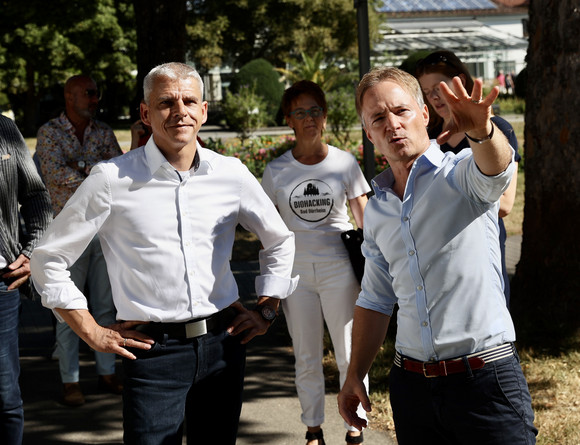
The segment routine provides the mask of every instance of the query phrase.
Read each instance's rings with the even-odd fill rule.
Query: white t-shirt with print
[[[295,233],[296,252],[295,261],[315,262],[320,261],[331,261],[337,257],[349,258],[340,236],[342,232],[352,229],[347,210],[347,201],[369,192],[370,188],[354,156],[329,144],[327,157],[316,165],[306,165],[297,161],[290,150],[266,166],[262,181],[262,185],[266,193],[278,208],[281,215],[288,228]]]

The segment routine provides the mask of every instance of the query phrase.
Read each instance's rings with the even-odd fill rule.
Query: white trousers
[[[296,382],[297,391],[302,410],[301,420],[308,427],[320,426],[324,421],[325,383],[322,364],[324,327],[325,321],[329,331],[339,372],[340,388],[344,383],[350,359],[352,338],[352,328],[354,307],[360,288],[348,259],[321,263],[294,263],[293,275],[300,274],[300,280],[296,291],[282,302],[284,312],[292,339],[295,358]],[[359,416],[366,419],[366,413],[360,405],[358,411]],[[368,377],[365,377],[365,383],[368,391]],[[346,428],[351,431],[355,429],[345,424]]]

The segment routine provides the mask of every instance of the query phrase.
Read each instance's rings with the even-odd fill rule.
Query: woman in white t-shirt
[[[333,344],[342,388],[350,359],[352,319],[354,307],[360,289],[340,233],[352,229],[347,210],[347,202],[358,227],[363,228],[363,214],[370,188],[353,155],[325,143],[322,139],[326,124],[327,105],[324,93],[318,85],[309,81],[299,81],[286,90],[282,99],[282,109],[287,123],[295,132],[296,146],[267,165],[262,180],[262,186],[277,207],[288,228],[295,233],[296,249],[293,275],[300,274],[298,289],[282,303],[293,345],[296,362],[296,386],[302,409],[302,421],[307,427],[307,445],[324,445],[321,425],[324,421],[324,404],[325,388],[322,362],[324,326],[325,321]],[[346,424],[346,443],[362,443],[362,434]],[[364,416],[364,410],[359,406],[359,415]]]

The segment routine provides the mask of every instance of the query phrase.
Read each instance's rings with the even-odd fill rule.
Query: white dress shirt
[[[172,168],[151,137],[147,145],[95,166],[50,227],[31,258],[33,281],[47,308],[87,309],[87,300],[70,279],[67,269],[76,261],[95,234],[99,235],[107,263],[118,319],[163,322],[177,322],[210,315],[230,305],[238,299],[238,289],[229,264],[237,223],[257,234],[263,246],[260,255],[261,274],[256,280],[256,294],[284,299],[295,290],[298,278],[290,278],[294,256],[294,236],[286,227],[274,206],[263,191],[259,183],[238,159],[226,157],[198,146],[200,162],[197,171],[179,172]]]
[[[422,361],[441,360],[473,353],[516,340],[514,326],[505,303],[498,236],[498,216],[499,198],[508,186],[516,164],[512,162],[504,172],[493,177],[481,174],[469,149],[456,154],[442,152],[433,140],[430,148],[414,162],[407,182],[402,202],[392,190],[394,178],[390,169],[373,179],[375,194],[365,208],[364,242],[362,248],[366,260],[362,288],[357,305],[389,315],[393,312],[394,305],[398,303],[396,348],[401,354]]]

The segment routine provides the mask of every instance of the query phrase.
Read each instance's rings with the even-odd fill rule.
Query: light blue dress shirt
[[[469,148],[456,155],[442,152],[434,140],[430,148],[413,163],[402,202],[392,190],[394,178],[390,169],[373,179],[375,194],[365,208],[363,252],[366,258],[365,272],[357,305],[389,315],[398,303],[396,348],[401,354],[422,361],[439,360],[462,356],[515,340],[515,330],[505,303],[498,236],[498,219],[499,199],[509,184],[516,165],[513,161],[503,173],[493,177],[481,174]]]

